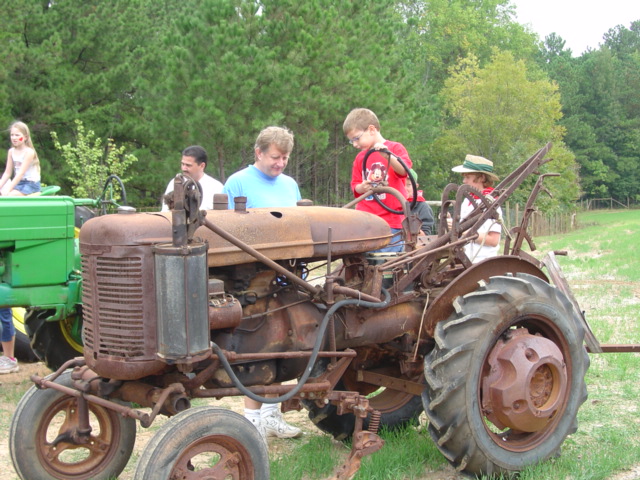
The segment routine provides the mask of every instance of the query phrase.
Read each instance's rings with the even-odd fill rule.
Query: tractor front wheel
[[[254,425],[243,416],[231,411],[205,406],[184,410],[164,424],[147,445],[138,463],[134,480],[179,479],[269,480],[270,475],[267,445]]]
[[[334,390],[345,391],[355,391],[367,396],[370,406],[380,412],[380,426],[390,430],[398,429],[408,425],[417,425],[423,409],[420,394],[413,394],[401,389],[394,389],[392,384],[385,388],[379,385],[356,380],[357,375],[354,370],[348,370],[337,384]],[[337,407],[332,404],[321,406],[312,401],[304,401],[303,404],[309,412],[309,417],[316,426],[321,430],[332,435],[336,440],[346,440],[352,437],[355,426],[356,416],[350,412],[339,416]],[[406,382],[421,382],[422,373],[419,377],[409,376],[401,372],[398,363],[389,360],[387,365],[366,370],[372,376],[381,375],[387,378],[392,377],[397,380],[397,384],[401,386]],[[367,416],[363,422],[363,428],[368,430],[371,416]]]
[[[77,398],[51,388],[43,389],[32,386],[19,402],[13,416],[9,432],[9,449],[16,473],[24,480],[54,479],[65,480],[105,480],[117,478],[127,464],[133,450],[136,434],[136,425],[134,420],[97,404],[88,403],[89,433],[82,433],[83,423]],[[67,387],[72,387],[71,373],[67,370],[55,382]]]

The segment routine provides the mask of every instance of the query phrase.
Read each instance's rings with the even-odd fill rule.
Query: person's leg
[[[369,252],[370,253],[398,253],[404,251],[404,243],[402,240],[402,229],[390,228],[391,232],[393,236],[389,244],[385,247]]]
[[[41,191],[41,183],[32,181],[22,180],[15,187],[12,191],[8,193],[8,196],[26,196]]]
[[[244,415],[258,430],[262,436],[266,441],[266,432],[262,424],[261,417],[261,409],[262,403],[259,402],[248,397],[244,397]]]
[[[14,358],[15,338],[15,330],[12,319],[12,312],[10,308],[0,308],[0,321],[2,325],[1,341],[4,354],[0,359],[0,374],[18,372],[19,368],[17,360]]]
[[[249,398],[245,396],[244,401],[244,416],[254,424],[258,430],[266,440],[266,436],[274,436],[280,438],[293,438],[302,435],[302,431],[297,427],[290,425],[283,419],[279,403],[274,403],[264,404]],[[267,397],[274,397],[276,396],[268,393]]]

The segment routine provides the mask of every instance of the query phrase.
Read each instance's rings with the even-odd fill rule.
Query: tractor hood
[[[388,244],[392,236],[388,224],[376,215],[349,209],[313,206],[249,209],[242,212],[231,210],[210,210],[206,212],[207,220],[225,230],[230,234],[272,260],[326,258],[328,251],[328,243],[331,238],[331,256],[335,257],[365,252],[382,248]],[[172,243],[172,212],[155,213],[124,213],[96,217],[86,222],[80,233],[80,250],[82,254],[107,253],[113,246],[150,245],[160,243]],[[215,267],[254,262],[255,258],[233,245],[205,227],[199,227],[194,236],[208,242],[208,266]]]

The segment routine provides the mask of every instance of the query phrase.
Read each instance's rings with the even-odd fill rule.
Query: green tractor
[[[96,199],[77,199],[67,196],[57,196],[58,187],[45,188],[41,195],[22,197],[0,197],[0,307],[13,307],[13,322],[16,327],[16,351],[23,358],[35,360],[30,356],[34,354],[52,370],[56,370],[69,359],[82,355],[81,263],[78,245],[78,233],[84,222],[96,215],[124,207],[115,201],[119,186],[122,205],[126,205],[126,194],[121,180],[116,176],[110,176],[106,181],[102,194]],[[31,352],[25,350],[25,335],[29,340]]]

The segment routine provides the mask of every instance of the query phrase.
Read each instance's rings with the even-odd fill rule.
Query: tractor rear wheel
[[[475,475],[511,474],[558,454],[565,437],[577,430],[577,411],[588,396],[584,377],[590,361],[583,345],[584,328],[571,303],[562,292],[538,278],[527,274],[491,278],[478,289],[454,301],[455,312],[446,320],[438,324],[434,334],[436,346],[425,359],[425,375],[428,385],[423,394],[425,412],[429,421],[429,432],[443,455],[459,470]]]
[[[356,391],[368,397],[369,405],[381,413],[380,426],[392,430],[408,425],[417,425],[419,417],[423,409],[420,395],[416,395],[400,390],[396,390],[391,387],[383,388],[378,385],[356,380],[355,370],[347,370],[334,389],[340,391]],[[356,416],[350,413],[338,415],[336,405],[330,404],[320,407],[314,402],[305,400],[304,405],[309,412],[309,417],[319,429],[334,436],[338,440],[345,440],[351,438],[355,427]],[[371,374],[378,374],[397,379],[400,385],[404,380],[418,382],[424,381],[420,378],[411,378],[400,372],[398,364],[391,364],[366,371]],[[363,422],[363,429],[369,429],[370,415]]]

